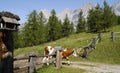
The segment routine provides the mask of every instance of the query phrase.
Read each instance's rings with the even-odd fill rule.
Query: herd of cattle
[[[56,51],[60,51],[60,56],[61,54],[62,59],[66,59],[68,61],[68,65],[70,63],[69,60],[68,56],[69,57],[71,55],[75,56],[73,57],[81,56],[83,58],[88,58],[88,55],[90,51],[91,46],[87,46],[82,48],[72,49],[59,46],[55,47],[50,46],[46,46],[44,49],[44,55],[45,55],[47,56],[43,58],[42,62],[48,65],[50,64],[48,63],[52,57],[53,58],[54,58]]]

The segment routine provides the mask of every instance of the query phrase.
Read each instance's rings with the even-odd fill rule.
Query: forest
[[[53,8],[53,10],[51,10],[51,15],[48,20],[45,19],[43,14],[42,11],[38,13],[36,10],[34,10],[28,14],[27,21],[23,24],[21,24],[25,26],[24,27],[18,31],[14,33],[14,47],[15,49],[23,47],[33,46],[38,45],[49,42],[54,41],[61,38],[66,37],[66,38],[70,36],[68,35],[82,33],[82,32],[93,33],[98,33],[105,32],[109,31],[107,29],[111,27],[116,25],[120,25],[120,16],[116,16],[114,12],[112,11],[110,6],[108,5],[106,1],[104,1],[103,5],[105,6],[101,7],[100,6],[98,3],[95,8],[90,10],[88,15],[87,18],[85,18],[83,17],[83,13],[81,10],[79,13],[78,22],[77,20],[77,24],[75,27],[73,22],[70,22],[69,17],[68,19],[67,13],[63,22],[57,18],[59,17],[56,16],[56,12]]]

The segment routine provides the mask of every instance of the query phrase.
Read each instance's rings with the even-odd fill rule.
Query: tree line
[[[108,28],[113,26],[117,24],[120,24],[120,17],[115,15],[113,11],[112,11],[110,7],[107,3],[108,2],[104,1],[103,6],[104,7],[100,7],[100,6],[98,3],[94,9],[89,10],[89,14],[86,19],[83,17],[83,13],[81,10],[79,13],[79,17],[77,22],[77,26],[75,27],[73,22],[69,22],[71,21],[68,19],[67,13],[64,20],[64,21],[59,20],[54,9],[51,12],[51,14],[48,20],[46,20],[41,10],[38,14],[36,10],[34,10],[28,15],[28,19],[27,20],[24,24],[24,27],[20,30],[19,31],[14,33],[14,44],[15,48],[31,46],[42,44],[48,42],[54,41],[61,38],[65,37],[69,37],[69,35],[73,34],[77,34],[83,32],[88,32],[95,33],[103,31],[106,32]]]

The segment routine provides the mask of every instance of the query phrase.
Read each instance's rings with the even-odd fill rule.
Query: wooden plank
[[[16,67],[15,66],[14,70],[20,70],[18,69],[28,68],[30,66],[26,65],[28,66]]]
[[[14,61],[21,60],[25,60],[30,58],[14,58]]]
[[[29,73],[36,73],[36,66],[35,68],[36,64],[36,55],[30,55],[29,58],[29,66],[28,70],[29,68]]]
[[[120,34],[120,32],[113,32],[116,34]]]
[[[57,51],[56,60],[56,68],[60,68],[62,63],[61,62],[62,58],[61,60],[61,55],[60,51]]]

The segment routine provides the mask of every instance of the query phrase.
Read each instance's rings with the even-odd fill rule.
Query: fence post
[[[36,73],[36,66],[35,68],[36,64],[36,60],[37,56],[32,54],[30,55],[29,56],[29,63],[28,72],[31,73]]]
[[[96,38],[92,38],[93,48],[96,49]]]
[[[57,51],[56,56],[56,68],[60,68],[62,64],[61,61],[62,60],[61,57],[61,52],[59,51]]]
[[[101,33],[98,33],[98,37],[100,43],[101,41]]]
[[[114,32],[111,32],[111,38],[113,42],[114,40]]]

